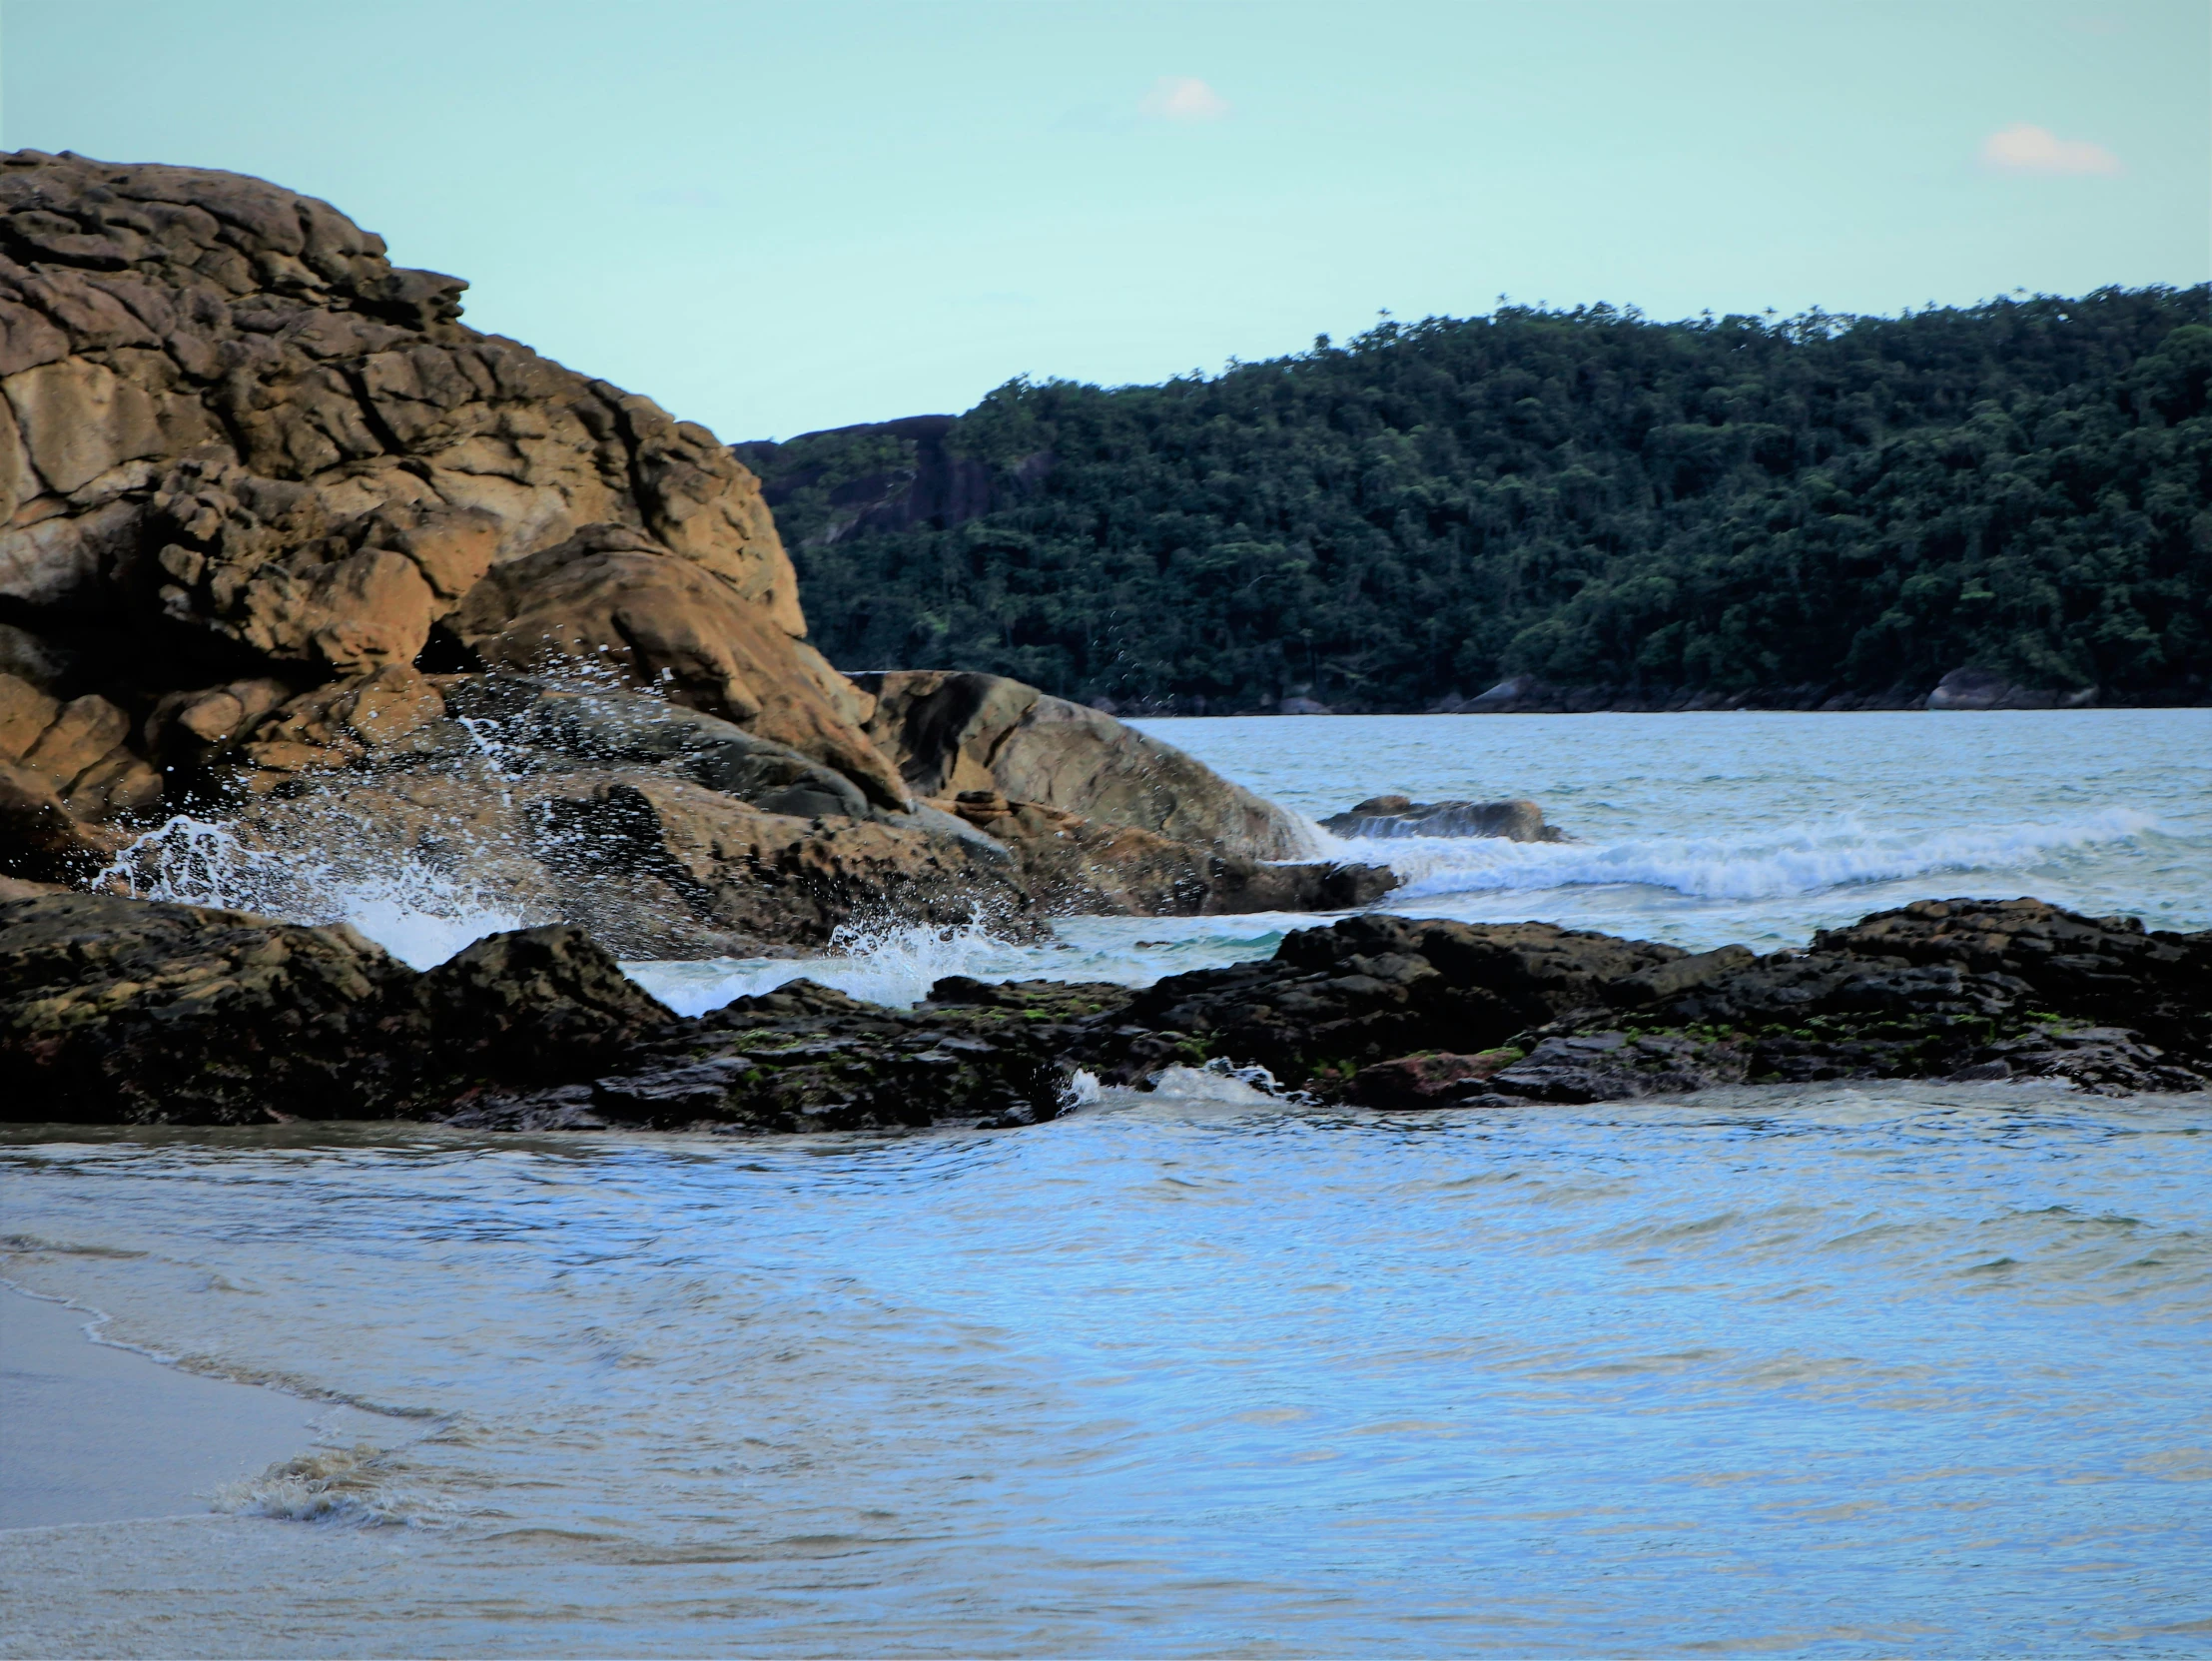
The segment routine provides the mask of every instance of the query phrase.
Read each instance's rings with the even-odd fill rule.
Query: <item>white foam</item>
[[[720,959],[691,962],[648,961],[624,964],[625,972],[680,1015],[694,1015],[718,1008],[739,997],[756,996],[803,977],[872,1003],[904,1008],[919,1002],[937,980],[954,974],[995,981],[1040,973],[1037,954],[993,936],[981,913],[959,925],[845,924],[834,931],[828,956],[799,959],[759,960]]]
[[[406,853],[363,855],[349,862],[333,849],[275,851],[249,846],[221,823],[180,814],[123,849],[94,884],[143,898],[247,911],[292,922],[319,925],[346,922],[415,969],[430,969],[486,935],[527,926],[530,920],[489,898],[469,880],[452,878]]]
[[[1554,889],[1581,885],[1642,884],[1702,899],[1762,900],[1810,894],[1833,888],[1950,872],[2024,870],[2076,850],[2133,839],[2157,824],[2152,815],[2112,808],[2057,823],[1891,832],[1872,830],[1854,817],[1782,828],[1765,837],[1637,837],[1609,843],[1521,843],[1489,838],[1329,838],[1332,857],[1386,864],[1406,880],[1389,902],[1462,892]]]
[[[369,1444],[359,1444],[350,1449],[326,1449],[274,1464],[257,1477],[223,1485],[210,1496],[215,1509],[229,1513],[285,1520],[359,1526],[418,1526],[439,1521],[450,1506],[394,1485],[387,1455]]]

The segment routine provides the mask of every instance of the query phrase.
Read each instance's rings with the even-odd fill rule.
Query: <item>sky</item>
[[[0,0],[0,146],[233,169],[324,198],[388,240],[394,261],[468,278],[467,321],[647,396],[734,441],[967,407],[1017,375],[1124,385],[1285,354],[1395,318],[1487,314],[1498,302],[1633,305],[1658,318],[1812,308],[1865,313],[2212,277],[2212,8],[2202,0],[1364,0],[1095,4],[1087,0]]]

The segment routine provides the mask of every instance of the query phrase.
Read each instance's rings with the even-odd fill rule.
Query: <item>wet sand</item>
[[[93,1342],[85,1333],[89,1313],[0,1287],[0,1529],[158,1517],[208,1511],[213,1490],[309,1449],[319,1438],[315,1422],[328,1417],[328,1406],[264,1388],[189,1373],[125,1349]]]

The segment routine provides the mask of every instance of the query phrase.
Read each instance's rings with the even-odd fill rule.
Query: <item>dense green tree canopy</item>
[[[2057,690],[2096,686],[2118,700],[2202,695],[2212,658],[2212,329],[2202,286],[2001,302],[1890,318],[1724,318],[1666,325],[1604,307],[1382,325],[1351,343],[1145,388],[1014,381],[931,438],[876,427],[740,448],[766,474],[818,643],[841,666],[953,666],[1006,672],[1070,696],[1233,709],[1301,692],[1340,708],[1411,709],[1521,673],[1643,696],[1663,688],[1925,687],[1966,663]],[[916,502],[963,502],[925,517]]]

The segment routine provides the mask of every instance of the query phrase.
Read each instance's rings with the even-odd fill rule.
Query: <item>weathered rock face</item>
[[[1108,718],[988,676],[895,676],[890,711],[808,646],[793,573],[755,478],[703,429],[459,322],[460,280],[391,267],[379,242],[322,203],[240,176],[22,153],[0,159],[0,876],[82,883],[127,839],[116,830],[186,805],[238,821],[242,838],[327,859],[427,852],[523,910],[585,922],[617,948],[660,953],[819,945],[846,920],[959,922],[978,909],[1015,925],[1057,908],[1189,909],[1355,903],[1376,881],[1260,866],[1302,850],[1299,822]],[[1081,815],[1086,825],[1029,863],[961,818],[911,800],[980,786]],[[557,695],[579,681],[651,690],[621,711]]]
[[[390,668],[293,699],[238,754],[246,789],[223,813],[251,868],[234,884],[263,909],[314,916],[314,895],[296,888],[329,881],[373,891],[391,870],[440,873],[518,915],[576,923],[611,950],[634,958],[748,954],[824,945],[847,922],[963,924],[979,913],[1013,935],[1036,930],[1038,911],[1008,849],[959,820],[925,809],[901,813],[876,806],[847,775],[725,720],[623,689],[561,689],[506,675],[431,676]]]
[[[1403,795],[1384,795],[1364,800],[1344,812],[1320,821],[1323,828],[1341,836],[1390,837],[1488,837],[1524,842],[1557,842],[1567,840],[1562,832],[1546,824],[1542,811],[1534,801],[1515,799],[1486,802],[1456,800],[1420,804]]]
[[[459,324],[460,280],[391,267],[380,242],[323,203],[237,175],[22,152],[0,158],[0,760],[42,778],[80,822],[146,808],[161,796],[149,723],[203,744],[234,740],[296,693],[392,669],[588,662],[726,718],[840,772],[878,806],[899,806],[905,788],[859,730],[870,703],[806,645],[794,576],[754,477],[702,428],[674,420],[650,403]]]
[[[898,671],[859,675],[855,682],[877,701],[866,729],[917,795],[939,799],[979,790],[1068,812],[1108,825],[1141,829],[1223,854],[1264,861],[1308,858],[1316,851],[1303,824],[1288,812],[1220,778],[1191,757],[1097,711],[1000,676],[947,671]]]
[[[1147,829],[1107,824],[1034,802],[1012,801],[995,790],[970,790],[933,803],[1007,846],[1025,887],[1047,915],[1184,916],[1351,910],[1370,904],[1399,884],[1388,867],[1337,863],[1267,863],[1176,840]]]

